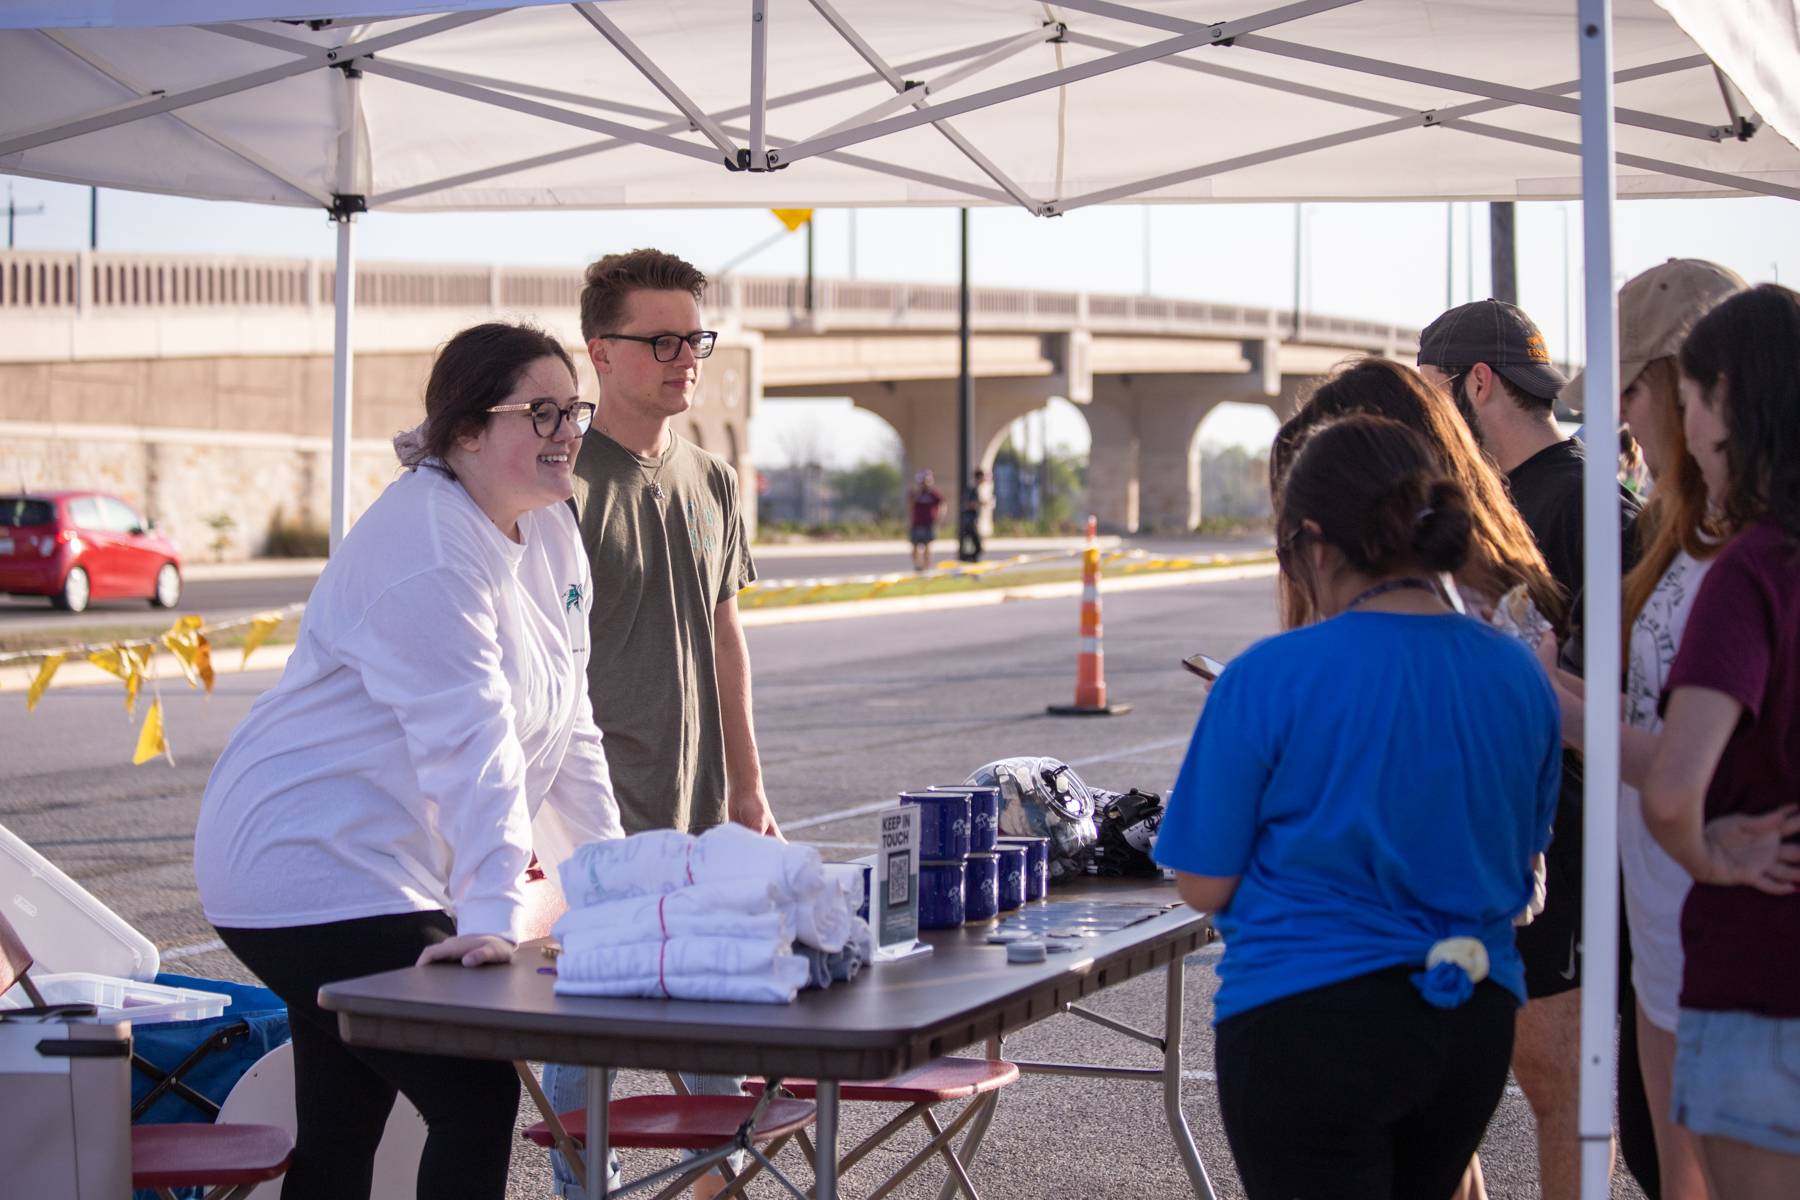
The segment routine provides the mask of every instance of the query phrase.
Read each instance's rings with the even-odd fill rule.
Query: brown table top
[[[1084,940],[1074,952],[1051,955],[1044,964],[1007,964],[1005,947],[985,943],[994,921],[925,934],[933,954],[870,966],[854,982],[801,992],[792,1005],[556,996],[538,943],[527,943],[508,966],[471,969],[435,963],[337,983],[321,988],[320,1004],[339,1015],[341,1033],[351,1044],[471,1057],[567,1062],[615,1067],[853,1079],[880,1079],[995,1035],[1004,1035],[1053,1014],[1071,1001],[1175,961],[1207,943],[1210,918],[1181,905],[1172,884],[1159,881],[1094,879],[1053,890],[1049,899],[1170,906],[1162,914],[1119,931]]]

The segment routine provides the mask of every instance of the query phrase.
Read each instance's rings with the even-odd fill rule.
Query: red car
[[[73,613],[85,610],[91,600],[123,598],[146,599],[155,607],[170,608],[178,604],[183,587],[178,549],[132,507],[113,495],[79,490],[23,494],[0,495],[0,593],[48,596],[53,606]]]

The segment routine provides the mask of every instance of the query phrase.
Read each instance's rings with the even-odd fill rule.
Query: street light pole
[[[970,230],[968,208],[961,208],[959,212],[960,246],[959,309],[958,441],[959,447],[957,499],[959,506],[965,489],[972,485],[975,447],[971,350]]]

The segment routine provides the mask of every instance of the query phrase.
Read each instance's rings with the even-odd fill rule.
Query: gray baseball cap
[[[1421,366],[1466,368],[1477,363],[1486,363],[1517,389],[1540,400],[1552,400],[1567,383],[1567,377],[1553,365],[1546,342],[1539,328],[1515,305],[1491,298],[1459,306],[1442,314],[1422,331],[1417,362]]]

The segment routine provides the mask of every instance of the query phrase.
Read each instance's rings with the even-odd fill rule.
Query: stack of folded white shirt
[[[811,976],[806,957],[795,953],[795,943],[831,954],[843,950],[862,923],[854,914],[860,900],[837,878],[828,879],[816,850],[763,837],[732,823],[695,836],[673,831],[656,831],[584,845],[562,866],[560,877],[571,908],[553,928],[562,945],[555,991],[564,995],[639,996],[788,1003]]]

